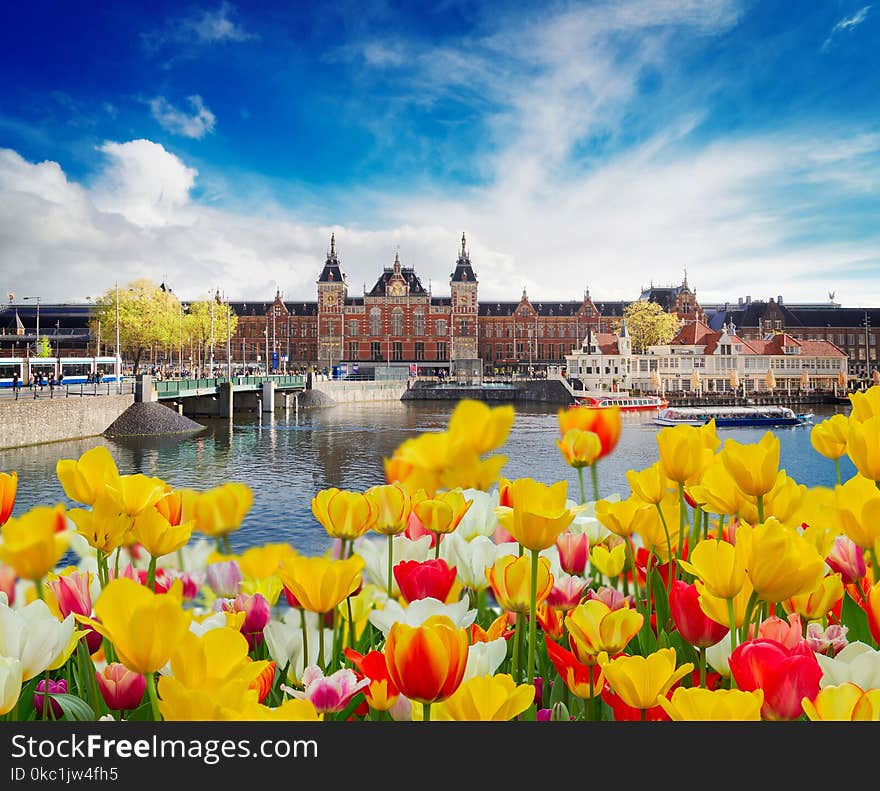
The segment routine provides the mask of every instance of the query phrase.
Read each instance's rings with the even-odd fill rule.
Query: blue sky
[[[311,299],[331,231],[335,233],[351,293],[358,296],[398,254],[439,294],[446,294],[461,231],[466,231],[482,299],[517,299],[524,288],[534,300],[575,299],[588,289],[595,299],[632,299],[644,285],[689,282],[704,302],[783,296],[790,302],[836,300],[848,305],[880,305],[880,232],[877,225],[880,152],[880,6],[846,0],[759,3],[733,0],[625,0],[598,2],[295,3],[170,2],[89,4],[88,8],[36,0],[7,8],[0,44],[0,291],[77,301],[137,276],[165,280],[188,300],[217,287],[237,299]]]

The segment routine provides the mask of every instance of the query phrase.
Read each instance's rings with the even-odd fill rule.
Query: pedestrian
[[[50,395],[54,393],[54,389],[56,384],[56,380],[54,372],[50,372],[48,379],[48,384],[50,391]]]
[[[12,385],[15,398],[18,399],[20,389],[22,383],[18,371],[15,371],[13,374]]]

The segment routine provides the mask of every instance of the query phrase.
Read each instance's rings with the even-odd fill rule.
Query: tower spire
[[[336,258],[335,241],[335,232],[331,233],[330,248],[330,258]]]
[[[466,237],[463,231],[461,241],[461,258],[467,258],[466,245]]]

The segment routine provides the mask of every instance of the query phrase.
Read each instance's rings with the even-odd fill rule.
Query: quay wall
[[[352,381],[324,380],[312,380],[311,391],[321,393],[337,404],[346,403],[355,403],[379,401],[399,401],[407,391],[407,380]],[[308,403],[305,398],[302,403]]]
[[[101,435],[124,411],[134,403],[134,394],[129,394],[28,399],[3,399],[0,403],[0,449],[18,447]]]
[[[441,400],[456,401],[464,399],[471,399],[492,402],[535,402],[565,405],[573,402],[573,398],[561,381],[549,379],[517,382],[511,387],[448,386],[437,386],[427,382],[417,382],[403,394],[401,400]]]

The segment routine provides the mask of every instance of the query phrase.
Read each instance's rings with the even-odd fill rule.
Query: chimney
[[[743,299],[744,298],[740,297],[738,299],[738,305],[741,307],[743,304]]]
[[[751,302],[751,296],[749,295],[748,294],[745,298],[745,302],[746,304],[750,304]]]
[[[779,305],[783,304],[783,299],[782,295],[778,295],[777,298],[777,302]]]

